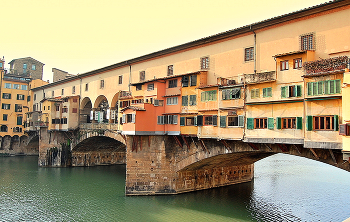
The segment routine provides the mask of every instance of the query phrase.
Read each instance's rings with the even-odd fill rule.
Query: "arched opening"
[[[112,138],[104,136],[95,136],[86,139],[81,142],[75,146],[72,150],[72,166],[86,166],[103,165],[126,164],[126,145]]]
[[[33,137],[32,137],[30,141],[28,141],[28,145],[26,147],[27,153],[34,154],[38,154],[39,150],[39,136],[37,135]]]
[[[81,108],[82,106],[80,113],[80,123],[91,123],[92,119],[91,113],[92,111],[92,104],[90,98],[86,97],[82,100],[81,104]]]
[[[96,100],[94,105],[95,111],[95,120],[100,123],[108,123],[108,122],[110,118],[110,107],[108,101],[106,97],[102,95],[100,95]]]
[[[111,118],[110,122],[113,123],[118,124],[118,115],[119,103],[118,105],[119,101],[119,92],[115,94],[112,100],[111,105]]]

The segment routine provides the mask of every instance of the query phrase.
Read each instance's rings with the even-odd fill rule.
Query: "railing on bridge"
[[[265,72],[253,74],[246,74],[244,75],[245,83],[248,84],[253,84],[257,83],[268,82],[275,81],[276,79],[276,73],[275,71],[271,71],[269,72]]]
[[[80,123],[79,127],[81,128],[79,129],[103,129],[114,130],[114,131],[118,130],[118,124],[110,123]]]

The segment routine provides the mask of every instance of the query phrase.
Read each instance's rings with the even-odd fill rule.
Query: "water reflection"
[[[0,157],[0,221],[342,221],[350,216],[350,206],[347,201],[350,197],[348,190],[350,183],[350,173],[319,162],[309,160],[302,158],[279,154],[260,161],[255,164],[255,179],[251,182],[214,189],[168,196],[157,196],[125,197],[125,166],[111,166],[60,168],[38,168],[36,157]]]

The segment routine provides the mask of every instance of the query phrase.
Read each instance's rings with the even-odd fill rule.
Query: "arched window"
[[[8,127],[5,125],[1,125],[0,131],[3,132],[7,132],[8,131]]]

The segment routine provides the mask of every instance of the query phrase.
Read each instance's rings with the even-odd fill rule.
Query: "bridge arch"
[[[82,99],[80,107],[81,107],[80,114],[81,117],[80,118],[81,123],[91,123],[91,119],[92,103],[89,97],[86,97]]]
[[[97,119],[98,121],[99,122],[108,123],[108,121],[110,113],[110,104],[109,104],[107,99],[106,96],[102,95],[99,95],[96,99],[93,107],[96,113],[95,114],[95,120]],[[97,118],[96,117],[97,115]]]

